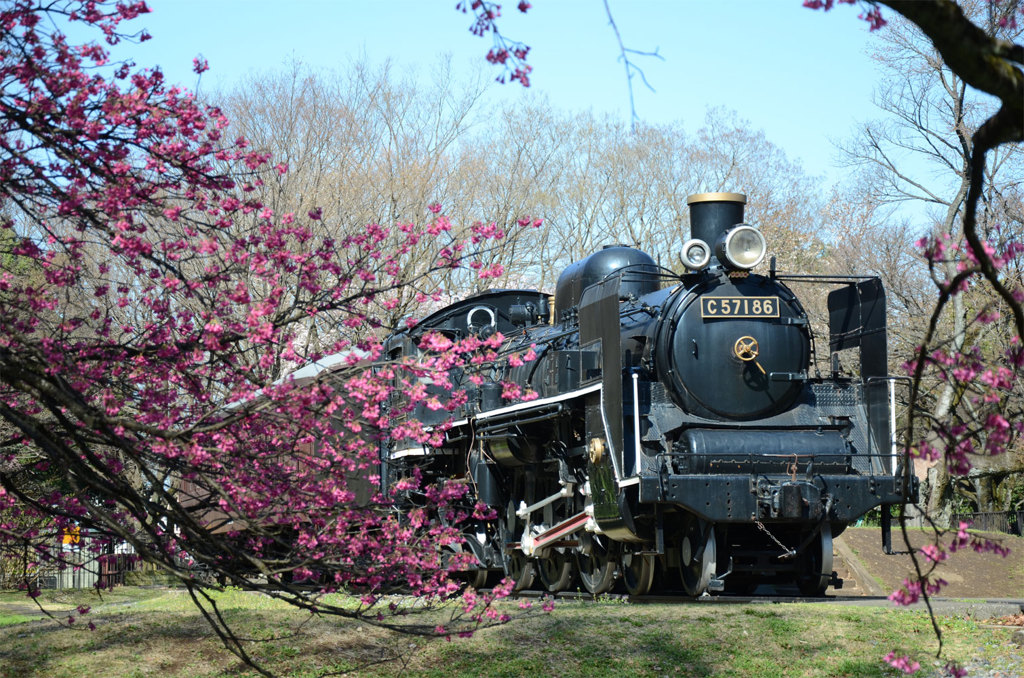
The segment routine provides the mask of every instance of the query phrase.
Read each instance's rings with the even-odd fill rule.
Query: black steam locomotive
[[[608,247],[568,267],[559,277],[554,298],[534,290],[495,290],[476,295],[431,314],[411,331],[390,337],[386,347],[391,358],[417,354],[419,337],[435,331],[454,339],[502,333],[501,359],[455,377],[467,397],[440,448],[390,441],[382,451],[385,484],[408,474],[415,464],[429,480],[463,479],[473,487],[468,501],[486,503],[498,517],[467,524],[463,548],[472,552],[479,566],[467,574],[475,586],[483,585],[489,572],[511,576],[519,589],[538,587],[554,592],[581,586],[597,595],[620,583],[633,595],[680,587],[691,596],[722,590],[750,592],[760,584],[796,584],[804,595],[817,595],[840,583],[832,569],[833,538],[873,507],[882,506],[883,540],[887,539],[889,506],[914,500],[917,489],[906,480],[893,444],[892,382],[887,375],[885,297],[878,278],[825,279],[777,274],[773,260],[768,276],[751,272],[765,258],[766,240],[755,227],[742,223],[745,196],[729,192],[689,196],[692,236],[680,255],[687,272],[680,276],[658,266],[648,254],[623,246]],[[804,307],[785,282],[828,283],[829,347],[826,376],[814,367],[815,338]],[[502,397],[508,383],[536,392],[536,399],[510,402]],[[448,415],[421,407],[412,415],[428,424],[441,424]],[[848,375],[840,372],[838,356],[849,349],[855,357]],[[532,348],[535,360],[519,360]]]

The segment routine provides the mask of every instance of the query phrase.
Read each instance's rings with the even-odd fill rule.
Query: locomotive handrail
[[[892,460],[899,456],[894,454],[852,454],[830,453],[805,454],[797,453],[729,452],[719,452],[699,453],[675,451],[658,454],[659,459],[688,462],[685,469],[678,469],[679,473],[689,474],[724,473],[738,473],[748,475],[790,475],[794,474],[793,463],[801,467],[795,472],[817,476],[850,475],[865,477],[892,477],[889,473],[877,473],[873,467],[887,459]],[[856,460],[867,463],[867,470],[857,470]]]
[[[893,476],[906,476],[906,470],[912,468],[910,462],[910,450],[906,440],[901,444],[897,441],[895,415],[895,388],[891,388],[890,395],[891,443],[892,455],[899,462],[893,467]],[[913,380],[910,376],[900,375],[887,375],[883,376],[868,377],[868,383],[873,381],[900,382],[911,384]]]
[[[851,275],[841,276],[818,274],[777,273],[775,279],[785,281],[790,280],[794,280],[798,281],[802,280],[831,283],[836,284],[847,284],[862,280],[881,279],[876,275]]]
[[[876,457],[883,458],[896,456],[900,453],[893,454],[813,453],[780,453],[746,452],[725,453],[717,452],[696,453],[681,451],[661,452],[658,457],[679,458],[694,458],[717,457],[728,455],[733,458],[740,458],[763,459],[767,458],[776,459],[791,459],[797,458],[801,460],[806,459],[852,458],[865,459],[869,457]]]
[[[626,279],[626,272],[633,273],[642,272],[629,269],[638,269],[642,267],[649,269],[653,264],[647,263],[638,263],[625,266],[615,271],[606,274],[597,284],[602,283],[616,276]],[[654,267],[658,269],[656,272],[642,271],[643,275],[656,275],[668,279],[677,280],[681,279],[681,275],[670,269],[653,263]]]

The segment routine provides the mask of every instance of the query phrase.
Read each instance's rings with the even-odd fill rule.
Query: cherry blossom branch
[[[0,447],[0,552],[28,548],[34,563],[70,564],[54,535],[81,530],[94,564],[102,562],[114,542],[130,544],[138,557],[179,578],[198,599],[207,597],[197,569],[300,608],[429,635],[459,634],[506,620],[491,604],[509,591],[500,587],[485,596],[466,590],[446,624],[426,628],[381,598],[399,589],[422,597],[422,610],[442,607],[461,587],[451,576],[467,556],[442,552],[462,539],[462,521],[484,518],[460,479],[428,487],[414,465],[398,491],[416,495],[414,510],[396,511],[396,496],[379,488],[380,447],[390,438],[437,446],[443,442],[444,427],[426,428],[409,415],[419,405],[458,408],[458,398],[440,404],[423,384],[450,385],[449,375],[496,355],[501,338],[444,343],[433,337],[428,354],[398,364],[384,360],[382,344],[397,291],[422,287],[421,302],[439,294],[434,279],[455,272],[483,280],[501,274],[488,257],[505,232],[481,223],[459,238],[438,205],[424,224],[370,225],[345,237],[315,236],[323,211],[277,214],[257,198],[266,179],[288,171],[240,137],[231,139],[223,112],[166,83],[159,71],[122,65],[106,76],[109,52],[98,44],[68,45],[60,31],[39,26],[49,8],[98,28],[109,46],[120,42],[119,24],[146,10],[145,6],[69,0],[54,5],[21,0],[0,9],[0,82],[0,187],[5,269],[0,272],[0,410],[6,440]],[[303,384],[279,374],[309,359],[295,344],[309,317],[328,318],[340,328],[321,351],[353,358]],[[229,650],[242,649],[214,606],[207,617]],[[357,589],[363,592],[357,609],[324,601],[320,594]],[[377,488],[366,501],[357,502],[353,483]],[[33,592],[26,561],[24,586]]]

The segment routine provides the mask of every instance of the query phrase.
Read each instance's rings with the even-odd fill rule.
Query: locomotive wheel
[[[535,578],[535,572],[534,563],[527,558],[524,554],[517,552],[507,553],[504,559],[505,571],[506,575],[514,580],[515,584],[513,588],[514,591],[520,591],[531,587]]]
[[[717,554],[714,526],[701,519],[694,517],[687,522],[680,547],[680,574],[684,590],[688,596],[697,597],[706,592],[709,584],[716,574]]]
[[[454,554],[463,554],[468,553],[473,555],[477,565],[468,567],[466,569],[453,572],[453,577],[458,580],[466,582],[468,586],[477,589],[483,588],[487,582],[489,572],[485,565],[485,554],[474,534],[465,533],[465,542],[452,544],[448,546]]]
[[[457,570],[452,573],[454,579],[465,582],[470,587],[477,589],[483,588],[486,584],[488,576],[488,570],[481,565],[479,568],[474,568],[462,570]],[[453,544],[451,547],[455,553],[463,553],[465,550],[461,544]]]
[[[575,560],[565,548],[548,549],[548,555],[537,560],[537,568],[540,581],[549,594],[571,589],[575,583],[576,575]],[[568,516],[564,515],[564,509],[558,508],[550,504],[543,509],[544,526],[552,526]]]
[[[805,572],[797,577],[797,585],[802,595],[818,597],[823,596],[831,579],[833,564],[833,545],[831,527],[826,521],[822,527],[818,536],[806,547],[804,560]]]
[[[572,587],[575,577],[575,572],[573,558],[564,552],[552,551],[548,557],[539,560],[538,572],[541,582],[549,593],[554,593],[566,590]]]
[[[466,582],[468,587],[475,589],[479,589],[484,588],[487,583],[489,571],[485,569],[477,569],[458,573],[460,579]]]
[[[614,585],[617,560],[615,543],[604,537],[596,535],[584,535],[580,540],[590,546],[577,555],[579,574],[584,587],[590,594],[597,595],[608,592]]]
[[[622,558],[622,564],[621,568],[623,583],[628,593],[633,596],[646,595],[651,589],[655,572],[655,559],[653,555],[647,555],[632,553],[623,553]]]
[[[535,577],[535,567],[533,561],[526,556],[519,548],[512,549],[509,545],[518,542],[521,538],[524,525],[516,515],[515,505],[514,501],[509,501],[506,513],[506,520],[499,522],[499,526],[502,563],[505,575],[513,579],[515,583],[513,590],[520,591],[529,588],[533,584]]]

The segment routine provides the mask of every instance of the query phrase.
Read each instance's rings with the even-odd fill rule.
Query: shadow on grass
[[[199,614],[156,612],[125,612],[92,618],[97,630],[89,631],[87,617],[70,629],[51,622],[24,623],[0,628],[0,678],[103,676],[122,678],[155,675],[178,676],[246,676],[258,674],[225,649]],[[394,658],[394,653],[379,639],[380,633],[293,614],[238,612],[227,619],[254,659],[288,676],[317,675],[326,671],[344,671]]]

